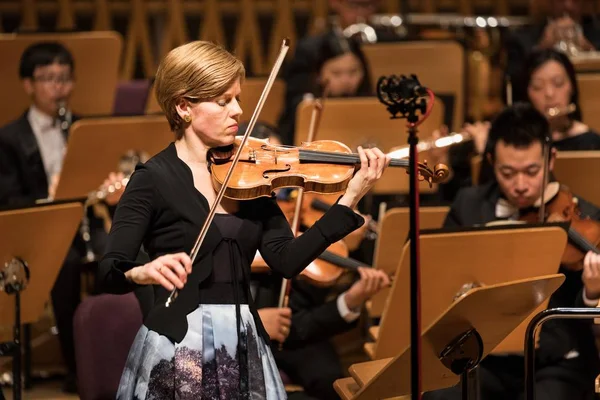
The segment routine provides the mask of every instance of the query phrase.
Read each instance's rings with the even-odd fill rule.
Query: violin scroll
[[[436,164],[432,171],[427,165],[426,161],[422,163],[418,163],[419,175],[419,180],[428,182],[430,187],[431,187],[433,183],[442,183],[447,180],[450,174],[449,169],[446,165],[442,164]]]

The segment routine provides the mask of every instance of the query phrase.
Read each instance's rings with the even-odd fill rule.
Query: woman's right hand
[[[164,255],[142,266],[135,267],[125,273],[127,278],[137,284],[144,285],[161,285],[170,292],[175,288],[182,289],[187,280],[187,275],[191,273],[192,266],[190,257],[186,253],[182,253],[170,254]]]

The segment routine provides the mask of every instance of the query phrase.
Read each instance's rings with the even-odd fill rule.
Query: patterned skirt
[[[173,344],[169,339],[143,326],[139,331],[131,348],[119,386],[117,399],[154,400],[175,399],[179,400],[194,399],[253,399],[278,400],[287,398],[280,376],[271,351],[258,334],[253,317],[247,305],[241,305],[241,337],[246,341],[248,354],[247,358],[248,382],[249,393],[240,393],[239,365],[237,354],[238,335],[236,329],[236,318],[235,305],[208,304],[200,306],[193,312],[187,316],[188,330],[182,342]]]

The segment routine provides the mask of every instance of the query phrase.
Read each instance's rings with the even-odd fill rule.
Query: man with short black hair
[[[492,123],[486,147],[486,155],[493,167],[494,179],[486,185],[462,189],[457,196],[444,223],[444,227],[462,227],[480,225],[499,220],[516,220],[525,213],[530,212],[541,197],[544,167],[543,146],[550,131],[547,119],[530,104],[518,103],[503,111]],[[553,400],[594,399],[594,380],[600,372],[600,361],[593,334],[591,320],[554,320],[544,324],[540,331],[539,347],[536,352],[536,391],[538,399]],[[589,252],[585,257],[581,271],[561,265],[558,272],[563,273],[566,279],[562,286],[550,297],[549,308],[597,306],[600,298],[600,255]],[[524,359],[522,355],[492,355],[482,360],[480,381],[482,399],[522,399],[524,386]],[[448,400],[462,398],[459,387],[427,393],[425,399]],[[600,209],[579,197],[578,205],[583,215],[600,221]],[[547,185],[545,199],[550,201],[559,188],[557,181]],[[549,172],[553,168],[556,150],[552,149],[549,161]]]

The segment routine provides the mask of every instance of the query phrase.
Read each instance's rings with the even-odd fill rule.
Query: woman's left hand
[[[385,169],[389,164],[391,160],[390,156],[385,154],[377,148],[365,149],[359,146],[358,152],[361,162],[361,166],[359,170],[349,182],[345,193],[338,203],[354,209],[360,200],[373,186],[378,179],[380,179]]]

